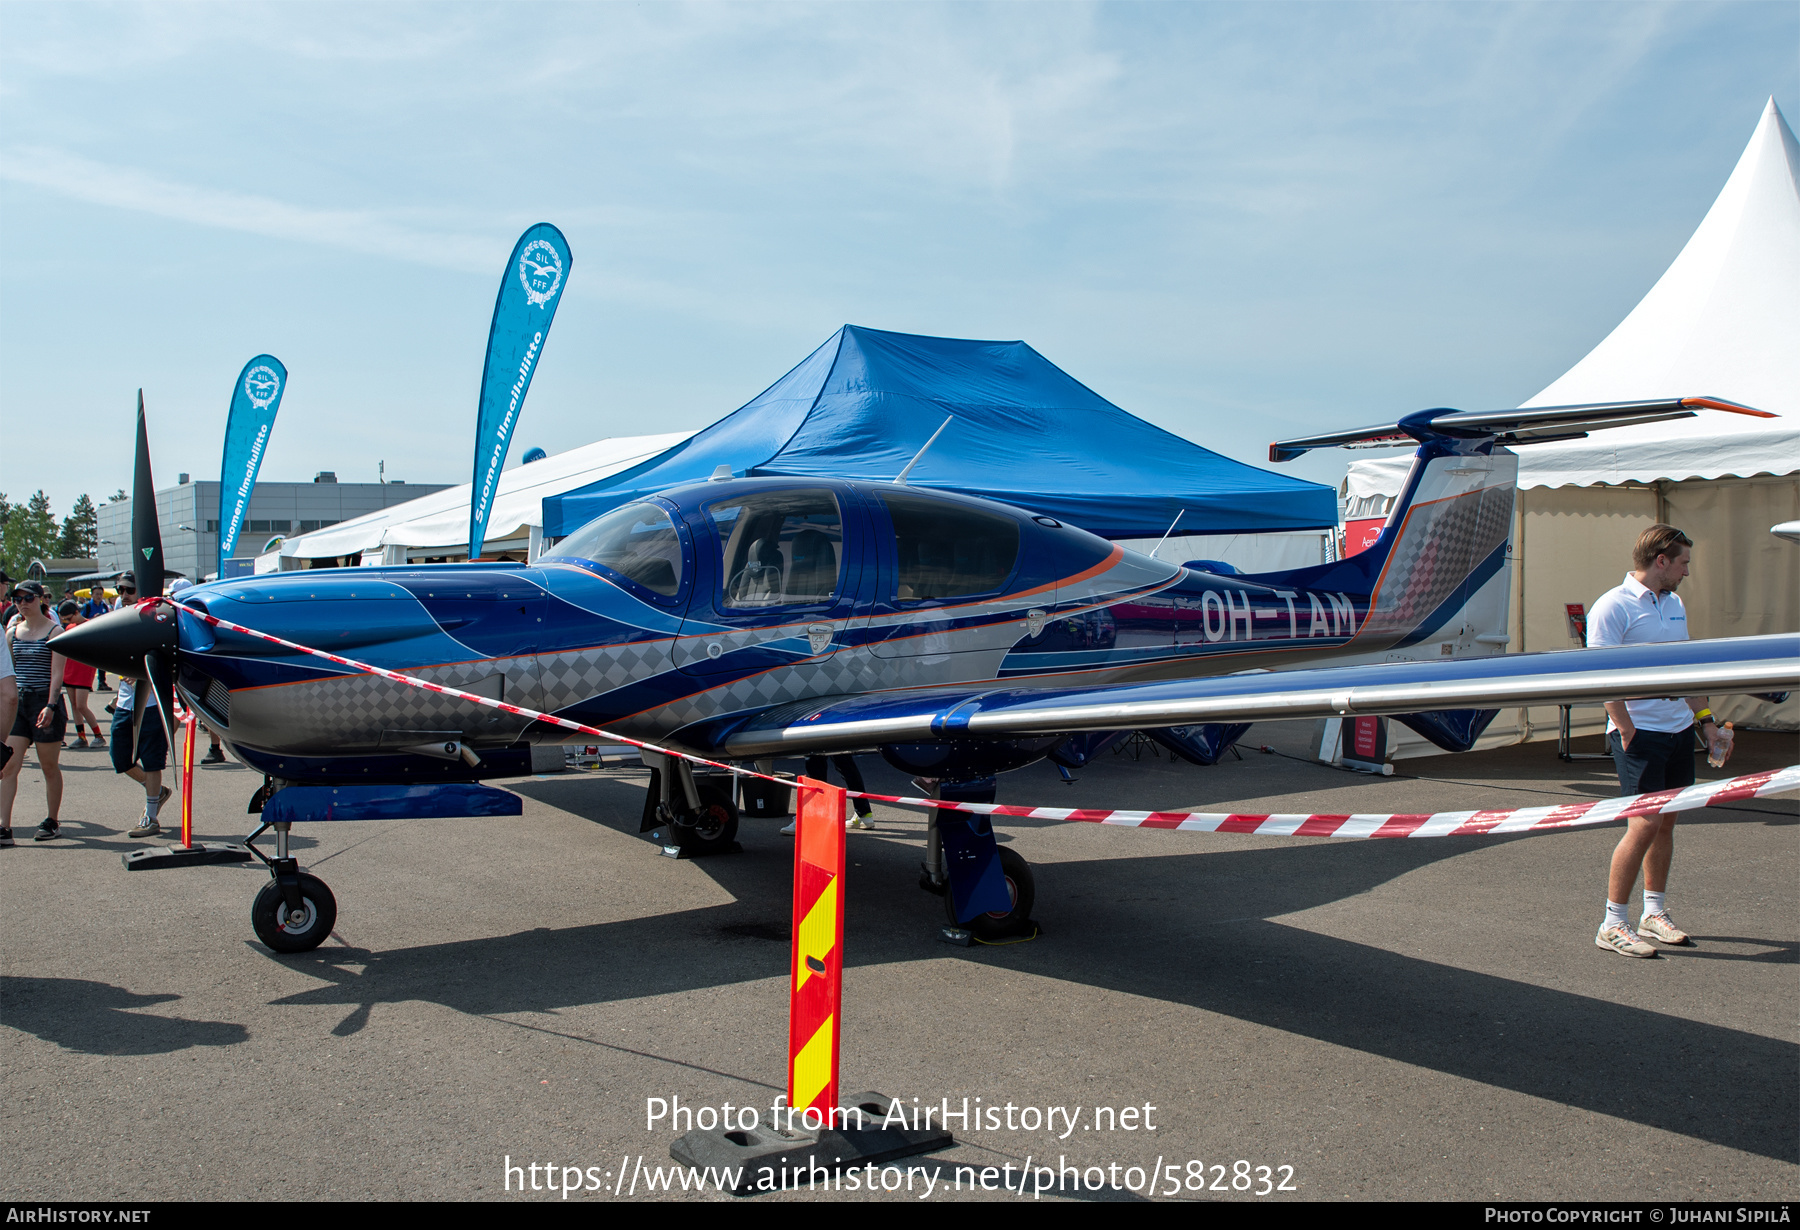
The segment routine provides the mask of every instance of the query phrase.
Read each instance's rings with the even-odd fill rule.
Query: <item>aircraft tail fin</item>
[[[1259,582],[1344,594],[1358,615],[1353,645],[1371,651],[1409,647],[1423,642],[1454,641],[1452,655],[1499,652],[1505,643],[1510,577],[1507,568],[1517,477],[1518,457],[1488,437],[1476,439],[1437,438],[1421,444],[1379,535],[1366,549],[1325,565],[1249,577]]]
[[[1773,418],[1768,413],[1707,396],[1659,400],[1477,412],[1437,409],[1420,411],[1391,424],[1271,444],[1272,460],[1288,460],[1314,448],[1419,442],[1413,463],[1378,538],[1366,549],[1335,562],[1258,579],[1355,595],[1360,621],[1354,644],[1374,650],[1441,642],[1445,653],[1498,652],[1505,646],[1511,574],[1506,570],[1519,460],[1506,446],[1582,437],[1590,431],[1693,416],[1701,408]]]

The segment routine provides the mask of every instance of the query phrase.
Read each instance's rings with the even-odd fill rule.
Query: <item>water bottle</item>
[[[1708,764],[1715,768],[1723,767],[1730,754],[1734,737],[1732,723],[1728,721],[1719,727],[1715,727],[1716,734],[1708,741]]]

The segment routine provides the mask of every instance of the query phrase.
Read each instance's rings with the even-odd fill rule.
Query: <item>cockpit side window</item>
[[[652,503],[634,503],[615,509],[582,527],[543,555],[541,559],[565,558],[592,562],[659,595],[672,598],[679,592],[684,564],[680,539],[667,511]]]
[[[898,492],[883,491],[878,494],[892,520],[898,569],[896,600],[902,602],[961,598],[992,592],[1002,587],[1015,569],[1020,551],[1020,531],[1017,522],[1006,516],[960,505]]]
[[[800,490],[757,494],[712,504],[707,510],[722,548],[720,606],[726,609],[750,609],[830,602],[840,591],[843,548],[842,518],[836,498],[826,490]]]

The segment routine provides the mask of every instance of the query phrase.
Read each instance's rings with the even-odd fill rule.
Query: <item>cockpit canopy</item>
[[[591,565],[666,605],[695,581],[717,615],[824,607],[860,599],[899,608],[960,604],[1051,581],[1064,571],[1078,571],[1106,557],[1110,544],[1039,514],[954,494],[896,486],[825,481],[753,479],[680,488],[613,509],[564,539],[541,558]]]

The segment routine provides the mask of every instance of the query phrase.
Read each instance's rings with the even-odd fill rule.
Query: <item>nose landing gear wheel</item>
[[[299,881],[302,907],[300,911],[290,913],[279,885],[272,880],[265,884],[255,898],[252,909],[253,926],[258,937],[269,948],[280,953],[299,953],[315,949],[328,937],[335,923],[337,909],[334,896],[324,882],[310,875],[300,874]]]
[[[952,925],[972,932],[977,939],[991,941],[1022,934],[1030,924],[1030,915],[1035,899],[1034,877],[1026,860],[1009,848],[1002,845],[997,851],[1001,868],[1012,904],[1009,910],[979,914],[967,922],[957,919],[954,893],[944,892],[946,915]]]

